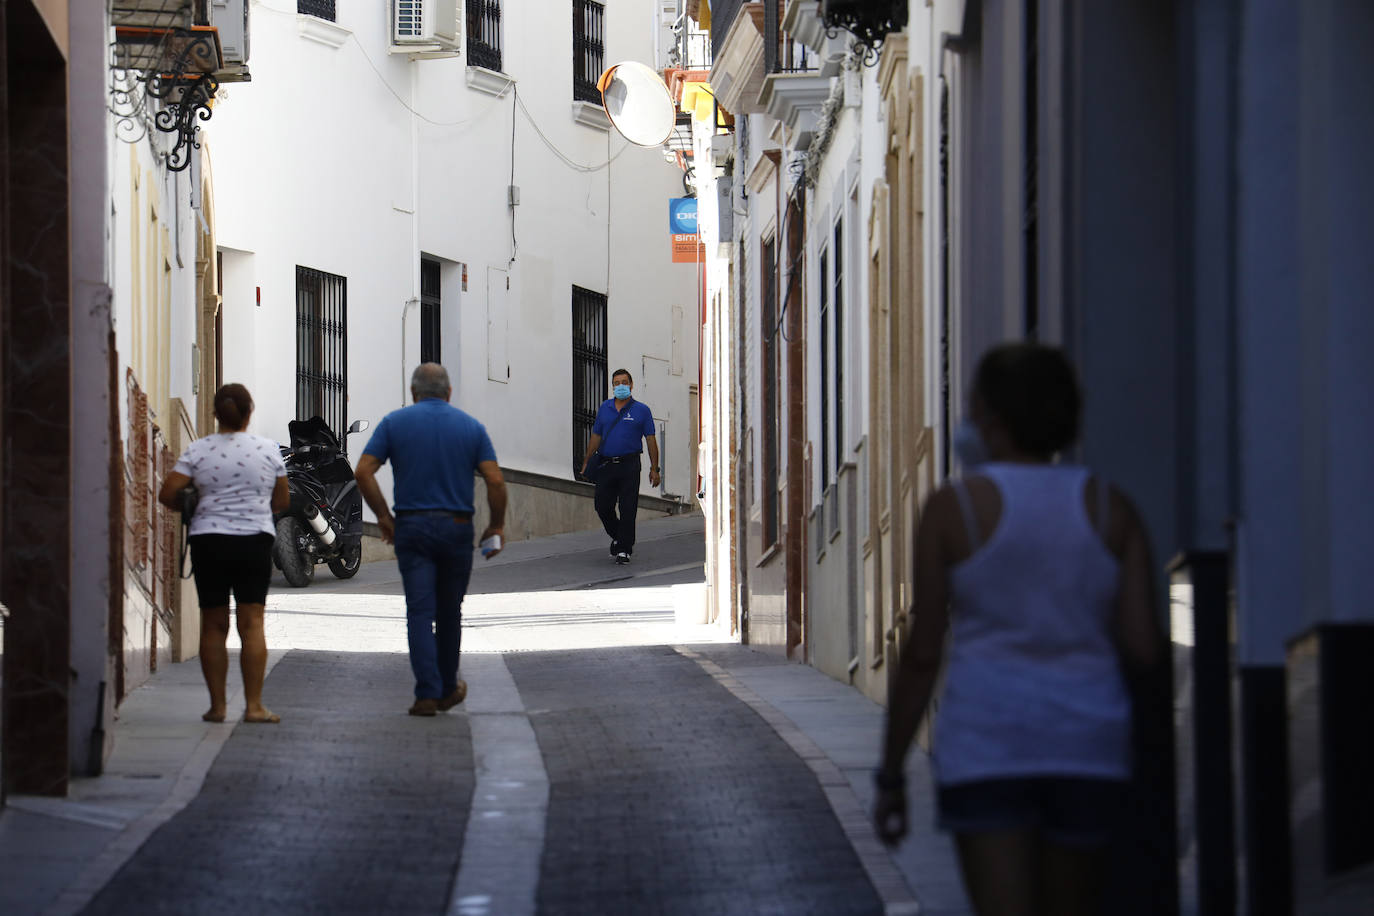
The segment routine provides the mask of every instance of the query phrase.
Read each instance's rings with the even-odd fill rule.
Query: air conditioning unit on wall
[[[462,50],[464,7],[462,0],[392,0],[392,42],[397,51],[412,52],[434,51],[456,53]]]
[[[249,57],[249,8],[250,0],[212,0],[211,24],[218,32],[225,67],[245,64]]]

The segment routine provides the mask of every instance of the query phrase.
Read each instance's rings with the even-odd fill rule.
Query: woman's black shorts
[[[1108,842],[1123,805],[1127,785],[1124,781],[1081,777],[1023,777],[1017,778],[993,779],[939,787],[937,796],[938,826],[956,834],[1008,830],[1035,830],[1057,844],[1081,848],[1100,847]]]
[[[190,537],[189,543],[200,608],[228,607],[231,590],[238,605],[265,603],[272,569],[271,552],[274,536],[266,533],[247,535],[203,534]]]

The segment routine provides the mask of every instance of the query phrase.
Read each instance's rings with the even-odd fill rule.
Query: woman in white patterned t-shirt
[[[190,444],[166,478],[159,494],[160,503],[179,510],[182,491],[194,483],[199,495],[188,538],[201,610],[200,660],[212,703],[202,719],[221,723],[226,716],[227,647],[230,593],[235,598],[237,628],[242,644],[241,667],[245,696],[245,723],[274,723],[281,720],[261,703],[267,656],[263,623],[265,603],[271,572],[271,550],[275,535],[273,513],[289,507],[290,499],[285,467],[275,441],[245,432],[255,405],[244,385],[233,383],[219,388],[213,402],[219,430]]]

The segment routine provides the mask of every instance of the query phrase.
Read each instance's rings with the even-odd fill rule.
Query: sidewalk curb
[[[870,819],[839,767],[789,718],[719,665],[684,646],[673,646],[676,652],[696,663],[722,686],[755,711],[812,770],[842,828],[883,904],[885,916],[914,916],[922,909],[905,877],[876,836]]]
[[[134,820],[115,836],[99,855],[85,866],[78,875],[43,911],[44,916],[73,916],[83,910],[156,830],[187,806],[198,794],[210,769],[226,743],[240,723],[236,721],[208,724],[206,733],[183,766],[166,798],[152,809]],[[266,679],[286,652],[270,652],[264,675]],[[242,682],[227,691],[227,702],[234,706],[242,694]]]

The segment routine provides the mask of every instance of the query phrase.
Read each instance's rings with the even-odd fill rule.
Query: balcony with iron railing
[[[781,14],[782,0],[771,0],[765,8],[764,35],[766,74],[760,96],[760,107],[788,128],[788,139],[795,148],[803,149],[809,146],[820,119],[820,112],[831,91],[831,76],[821,72],[819,54],[806,44],[797,40],[784,29]]]
[[[708,70],[712,67],[713,51],[710,32],[699,28],[684,12],[673,25],[674,44],[668,53],[669,67],[687,70]]]

